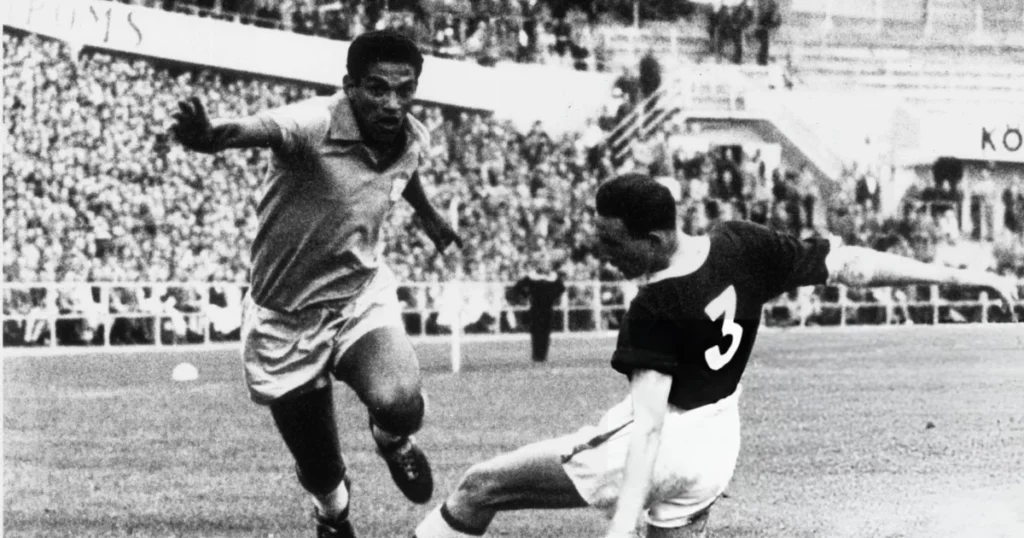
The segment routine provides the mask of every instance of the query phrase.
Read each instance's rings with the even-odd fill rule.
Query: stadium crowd
[[[418,42],[425,52],[439,57],[475,60],[483,65],[492,65],[501,60],[565,65],[584,70],[603,69],[600,59],[601,47],[593,32],[597,14],[591,2],[576,2],[576,9],[569,10],[571,2],[547,0],[480,0],[435,2],[414,0],[132,0],[125,2],[177,12],[346,41],[368,30],[390,28],[401,31]]]
[[[757,43],[756,62],[768,66],[770,38],[781,23],[778,0],[744,0],[735,4],[679,1],[645,3],[636,14],[631,1],[611,2],[592,2],[588,0],[117,0],[138,5],[339,40],[348,41],[367,30],[389,28],[399,30],[420,43],[424,51],[439,57],[473,60],[485,65],[508,61],[563,65],[581,70],[606,70],[607,54],[597,27],[598,23],[628,25],[637,14],[644,20],[680,21],[693,24],[695,14],[702,13],[707,25],[709,50],[707,56],[721,62],[730,46],[729,61],[742,63],[752,41]]]
[[[213,156],[188,154],[167,139],[166,126],[179,98],[195,93],[207,99],[213,115],[241,115],[315,95],[316,88],[235,78],[202,70],[173,71],[146,61],[118,59],[102,53],[77,54],[60,42],[5,33],[4,114],[9,118],[4,177],[6,281],[117,281],[246,280],[248,246],[254,234],[261,177],[250,165],[268,157],[256,151],[235,151]],[[556,244],[566,259],[567,277],[583,279],[595,276],[596,266],[586,240],[592,224],[587,209],[594,187],[617,168],[600,148],[605,132],[595,123],[583,132],[552,139],[539,123],[523,134],[509,124],[479,114],[447,113],[436,107],[418,107],[416,112],[433,133],[432,148],[420,171],[437,204],[445,206],[458,196],[468,248],[462,253],[464,274],[477,280],[512,280],[527,271],[533,255]],[[772,192],[762,188],[766,171],[754,160],[741,164],[690,143],[656,174],[676,175],[687,186],[688,229],[701,229],[706,220],[746,215],[745,196],[755,220],[768,213]],[[430,254],[403,204],[393,214],[387,248],[389,260],[408,281],[443,279],[452,274],[451,260]]]
[[[4,275],[7,281],[93,281],[246,280],[248,246],[254,233],[261,175],[247,171],[268,155],[238,150],[215,156],[187,154],[167,138],[166,126],[179,98],[195,93],[206,99],[213,115],[241,115],[315,95],[316,89],[277,83],[237,80],[205,71],[174,72],[141,60],[122,60],[101,53],[76,56],[63,43],[5,33],[4,113],[9,120],[4,173],[6,248]],[[585,166],[575,136],[553,141],[540,127],[520,135],[511,125],[470,113],[446,119],[439,108],[420,108],[416,112],[433,131],[433,147],[420,172],[439,206],[458,196],[462,203],[463,234],[477,247],[465,251],[465,274],[493,279],[513,277],[522,271],[515,257],[497,255],[535,251],[543,241],[571,245],[585,235],[589,221],[569,213],[585,206],[602,166]],[[399,205],[387,246],[392,261],[417,268],[423,279],[446,276],[443,257],[422,263],[425,250],[420,237]]]
[[[156,66],[153,62],[75,50],[58,41],[4,32],[4,113],[8,132],[4,149],[4,282],[245,282],[262,177],[257,171],[268,156],[258,151],[231,151],[211,156],[188,153],[167,138],[166,126],[179,98],[194,94],[204,97],[213,116],[242,115],[316,95],[317,88],[233,77],[209,71]],[[691,125],[670,123],[647,143],[635,146],[631,160],[614,164],[602,145],[607,133],[597,118],[583,132],[552,138],[538,122],[526,133],[488,116],[421,106],[414,111],[432,132],[432,145],[419,171],[430,196],[440,208],[459,202],[460,230],[467,246],[455,257],[437,256],[415,225],[405,204],[398,204],[385,229],[387,260],[402,281],[439,283],[453,277],[457,263],[468,281],[513,281],[528,273],[544,256],[554,256],[567,280],[615,279],[617,275],[601,267],[590,249],[592,195],[600,181],[622,168],[645,167],[677,192],[684,229],[696,234],[718,219],[746,218],[799,234],[839,233],[849,242],[910,250],[925,260],[938,241],[954,239],[950,229],[943,240],[933,220],[920,213],[887,223],[878,214],[870,186],[850,189],[856,202],[835,213],[822,208],[809,172],[770,169],[756,152],[750,155],[736,148],[712,148]],[[127,305],[156,300],[166,307],[168,298],[152,289],[147,296],[110,298]],[[1007,217],[1017,231],[1024,220],[1024,198]],[[196,301],[195,294],[169,298],[179,306]],[[1009,269],[1019,269],[1021,257],[1013,252]],[[858,185],[866,179],[861,173],[849,181]]]

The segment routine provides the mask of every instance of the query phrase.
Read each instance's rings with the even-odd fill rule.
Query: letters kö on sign
[[[984,127],[981,130],[981,150],[1017,152],[1024,146],[1024,136],[1018,126],[1008,126],[1000,133],[999,129],[990,130]]]

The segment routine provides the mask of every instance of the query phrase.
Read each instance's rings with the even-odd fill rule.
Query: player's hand
[[[424,219],[423,222],[424,229],[428,236],[434,244],[438,252],[443,253],[450,244],[455,243],[460,249],[464,246],[462,239],[449,223],[443,219]]]
[[[198,97],[192,97],[187,100],[179,101],[178,105],[180,110],[172,115],[175,121],[170,130],[176,140],[190,150],[207,153],[212,153],[216,151],[213,146],[213,128],[202,102]]]
[[[1018,321],[1014,308],[1020,300],[1019,283],[1017,279],[1013,277],[1009,277],[995,276],[987,287],[995,292],[1014,321]]]

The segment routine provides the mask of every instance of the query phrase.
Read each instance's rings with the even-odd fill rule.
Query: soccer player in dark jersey
[[[756,338],[763,304],[790,288],[836,282],[851,286],[885,286],[918,283],[982,286],[994,289],[1007,304],[1019,300],[1016,281],[988,273],[950,269],[864,248],[835,245],[828,239],[799,239],[750,222],[722,222],[704,236],[690,236],[677,230],[674,200],[668,189],[644,175],[623,175],[601,185],[596,198],[598,240],[603,257],[629,278],[640,278],[642,286],[625,316],[610,365],[629,378],[630,393],[604,415],[599,424],[558,439],[544,440],[471,467],[445,502],[428,514],[415,531],[416,538],[446,538],[484,535],[497,511],[524,509],[597,507],[612,520],[605,537],[631,537],[643,515],[649,538],[703,536],[710,506],[720,497],[733,475],[740,445],[739,384]]]
[[[347,383],[368,408],[371,433],[397,485],[412,502],[425,503],[432,497],[433,482],[428,461],[411,437],[421,426],[425,406],[417,358],[404,330],[394,274],[380,261],[380,227],[392,205],[404,196],[421,218],[425,231],[440,252],[460,238],[428,201],[417,174],[421,153],[429,148],[429,133],[410,113],[424,59],[414,43],[394,31],[365,32],[349,45],[344,90],[330,97],[319,97],[242,118],[209,120],[199,99],[182,102],[172,133],[188,149],[209,153],[231,148],[270,148],[274,155],[258,210],[259,226],[252,247],[251,292],[244,302],[242,332],[244,372],[252,401],[268,406],[279,431],[295,459],[299,483],[312,494],[318,537],[354,537],[348,518],[349,488],[338,435],[332,391],[332,378]]]

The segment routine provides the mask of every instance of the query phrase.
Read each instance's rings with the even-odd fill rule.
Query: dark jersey
[[[718,401],[736,390],[749,358],[757,333],[764,303],[795,287],[825,283],[828,277],[825,259],[831,247],[826,239],[801,240],[749,222],[730,221],[717,225],[709,232],[710,250],[705,261],[695,272],[682,276],[670,276],[643,286],[625,316],[612,362],[613,368],[628,375],[635,369],[655,370],[674,377],[668,403],[683,409],[690,409]]]
[[[560,277],[549,277],[530,275],[517,282],[512,291],[516,295],[529,297],[531,313],[550,313],[555,304],[566,289],[564,283]]]

